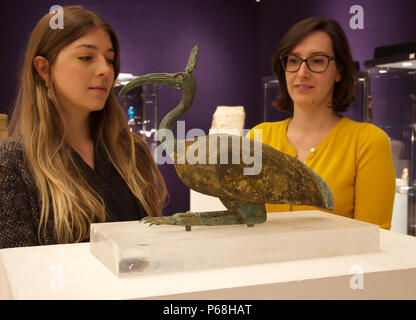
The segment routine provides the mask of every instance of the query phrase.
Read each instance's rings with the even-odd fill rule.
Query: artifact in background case
[[[246,114],[243,106],[217,106],[217,108],[213,115],[212,123],[209,134],[221,133],[225,133],[237,135],[242,135],[243,131]]]

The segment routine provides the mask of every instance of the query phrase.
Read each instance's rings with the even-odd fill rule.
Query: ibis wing
[[[192,189],[205,194],[225,199],[256,203],[270,203],[302,205],[309,205],[329,209],[333,208],[332,194],[324,180],[303,163],[296,159],[264,144],[238,136],[224,135],[211,135],[207,137],[201,137],[199,141],[186,143],[186,161],[182,164],[174,163],[180,179]]]
[[[244,156],[241,156],[241,163],[237,164],[220,167],[217,171],[221,186],[225,193],[246,202],[261,203],[268,203],[302,205],[310,205],[322,208],[333,209],[333,201],[331,192],[329,188],[322,178],[314,172],[302,162],[267,145],[252,141],[251,144],[245,143],[242,137],[241,151],[241,155],[246,154],[245,160],[252,159],[254,163],[248,163],[244,162]],[[252,175],[247,174],[247,168],[253,168],[260,165],[262,167],[258,174]],[[232,155],[238,150],[234,148],[228,152]],[[252,157],[247,157],[249,151]],[[261,164],[255,162],[259,160],[260,158]],[[246,167],[246,173],[243,171]]]

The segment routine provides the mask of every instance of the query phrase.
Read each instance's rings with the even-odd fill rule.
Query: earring
[[[47,93],[48,99],[52,100],[53,94],[52,89],[50,88],[48,88]]]
[[[47,80],[45,82],[45,86],[47,89],[47,96],[49,100],[52,100],[53,98],[53,92],[51,86],[51,82]]]

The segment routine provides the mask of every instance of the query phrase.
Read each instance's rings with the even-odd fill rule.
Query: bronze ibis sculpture
[[[183,157],[191,148],[195,149],[195,141],[179,141],[175,139],[162,139],[161,143],[174,162],[175,168],[180,179],[190,188],[198,192],[219,198],[228,210],[209,212],[195,212],[177,213],[171,216],[153,217],[147,217],[141,220],[146,223],[159,225],[164,224],[186,226],[186,230],[191,230],[191,226],[200,225],[212,226],[216,225],[245,224],[252,226],[266,221],[265,203],[307,205],[332,210],[334,205],[332,194],[324,180],[302,162],[267,145],[252,140],[247,143],[247,138],[237,136],[216,134],[198,138],[201,146],[201,140],[206,150],[206,160],[201,163],[191,163]],[[167,114],[161,122],[159,130],[171,130],[178,119],[188,110],[192,103],[196,92],[196,81],[192,75],[196,63],[199,47],[195,46],[192,50],[185,71],[172,74],[164,73],[157,73],[145,75],[132,80],[118,94],[122,96],[134,87],[149,84],[166,85],[181,90],[183,94],[182,99],[176,108]],[[244,152],[254,153],[254,157],[261,158],[261,170],[256,174],[244,174],[249,166],[242,161],[235,163],[222,163],[218,161],[212,162],[210,157],[214,152],[218,160],[221,154],[228,155],[228,159],[242,158]],[[239,141],[239,148],[235,149],[235,143],[215,144],[215,151],[211,142],[222,137],[230,141]]]

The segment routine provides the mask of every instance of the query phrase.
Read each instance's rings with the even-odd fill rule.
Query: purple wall
[[[198,82],[197,94],[192,107],[184,117],[187,129],[200,128],[207,132],[210,126],[213,113],[217,105],[245,105],[247,114],[246,127],[251,127],[262,121],[262,101],[261,78],[271,75],[270,58],[281,38],[291,25],[304,18],[311,16],[326,16],[336,19],[344,28],[352,47],[354,60],[359,61],[362,70],[364,61],[372,59],[374,47],[403,42],[416,41],[416,28],[410,14],[416,10],[416,2],[411,0],[362,0],[358,1],[310,0],[287,1],[273,0],[262,0],[259,5],[253,0],[121,0],[117,1],[104,0],[100,1],[82,1],[82,5],[102,15],[113,27],[118,34],[121,46],[121,72],[128,72],[137,75],[155,72],[176,72],[184,69],[190,49],[197,43],[201,46],[197,67],[193,73]],[[63,6],[78,3],[71,1],[28,1],[0,2],[0,31],[3,46],[1,63],[3,74],[0,90],[0,112],[9,112],[16,93],[17,69],[28,35],[40,17],[47,12],[52,5],[59,4]],[[164,164],[160,168],[167,182],[171,200],[164,213],[168,214],[189,209],[189,192],[176,176],[173,166]],[[180,101],[180,94],[171,88],[162,88],[160,94],[159,120]],[[350,30],[349,25],[349,8],[355,4],[363,5],[365,18],[364,30]]]
[[[200,128],[208,132],[216,106],[221,105],[243,105],[247,108],[248,119],[255,118],[257,99],[251,92],[257,84],[255,77],[257,69],[256,56],[257,30],[256,31],[257,5],[253,0],[213,0],[207,1],[175,0],[107,1],[82,1],[83,6],[100,14],[112,25],[118,35],[121,48],[121,72],[132,73],[138,75],[155,72],[178,72],[184,70],[190,51],[195,44],[200,44],[200,52],[196,69],[193,74],[199,83],[193,106],[183,118],[186,122],[186,129]],[[28,35],[40,17],[49,11],[50,6],[58,3],[63,6],[78,3],[73,1],[19,1],[7,5],[1,4],[1,36],[7,45],[7,50],[2,50],[2,66],[5,76],[0,87],[0,112],[8,112],[11,108],[16,91],[18,57],[23,54],[24,48]],[[172,165],[159,166],[167,183],[170,195],[170,203],[164,212],[168,214],[189,209],[189,191],[178,178]],[[174,89],[163,87],[160,91],[159,120],[180,101],[180,93]],[[248,121],[247,128],[252,126],[256,123]]]
[[[258,30],[259,42],[258,62],[260,76],[267,76],[271,74],[270,58],[276,49],[279,41],[290,26],[302,19],[312,16],[327,17],[337,20],[343,28],[350,43],[354,60],[359,61],[361,70],[365,70],[364,61],[373,59],[375,47],[407,42],[416,42],[416,24],[413,13],[416,9],[416,0],[341,0],[337,1],[331,0],[301,0],[289,2],[283,6],[281,1],[267,0],[262,0],[259,10],[259,26]],[[352,30],[349,25],[350,18],[354,15],[349,13],[350,7],[354,5],[362,5],[364,12],[364,29]]]

